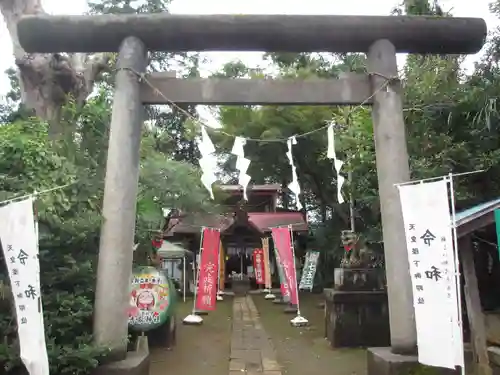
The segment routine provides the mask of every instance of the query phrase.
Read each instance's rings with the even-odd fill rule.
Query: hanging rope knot
[[[367,73],[369,77],[376,76],[383,78],[388,82],[385,83],[389,84],[392,84],[400,82],[400,78],[398,75],[394,76],[388,76],[378,72],[369,72]]]
[[[146,73],[144,72],[140,73],[136,73],[138,76],[138,81],[141,82],[145,82],[146,80]]]

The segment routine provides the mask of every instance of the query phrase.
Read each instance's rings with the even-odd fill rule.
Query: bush
[[[91,183],[90,177],[94,174],[92,170],[79,166],[53,151],[53,145],[48,141],[46,125],[35,120],[28,120],[0,127],[0,200],[36,190],[40,191],[60,185],[78,183],[40,196],[37,202],[40,230],[40,266],[45,328],[51,374],[88,374],[96,366],[106,353],[106,348],[97,348],[92,345],[92,322],[100,214],[97,208],[100,201],[100,184]],[[2,337],[0,344],[0,366],[5,369],[5,374],[22,374],[26,372],[20,359],[15,316],[8,287],[8,277],[4,260],[0,253],[0,280],[3,286],[0,290],[0,330]]]

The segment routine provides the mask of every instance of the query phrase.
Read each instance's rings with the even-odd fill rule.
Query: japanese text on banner
[[[319,258],[319,252],[315,251],[308,251],[306,254],[306,258],[305,263],[303,268],[301,280],[299,285],[299,289],[307,289],[312,290],[314,286],[314,279],[316,271]]]
[[[275,247],[277,250],[283,271],[283,275],[287,285],[290,298],[290,303],[294,304],[298,304],[298,294],[296,274],[296,270],[294,264],[293,254],[290,229],[286,226],[281,228],[272,228],[272,235]]]
[[[256,282],[258,285],[262,285],[265,283],[265,279],[264,258],[264,253],[263,249],[255,249],[253,253],[253,257],[255,274]]]
[[[49,367],[46,347],[40,285],[40,269],[38,255],[38,240],[35,226],[33,204],[33,198],[0,207],[0,238],[8,270],[16,310],[20,349],[20,356],[30,375],[49,375]]]
[[[439,181],[409,185],[399,187],[407,245],[409,264],[409,269],[412,281],[417,334],[418,354],[419,362],[423,364],[454,369],[457,366],[463,366],[463,346],[459,323],[459,305],[457,295],[457,273],[455,268],[450,211],[448,195],[447,180],[443,179]]]
[[[290,292],[289,287],[287,281],[285,277],[280,258],[278,251],[276,247],[274,247],[274,251],[275,255],[277,268],[278,270],[278,274],[280,282],[280,292],[283,298],[286,302],[290,302]]]
[[[217,287],[219,256],[220,233],[217,229],[205,228],[203,231],[203,236],[199,270],[199,277],[196,296],[195,309],[202,311],[208,311],[215,310]]]

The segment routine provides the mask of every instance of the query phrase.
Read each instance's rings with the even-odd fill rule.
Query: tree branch
[[[14,58],[18,68],[19,80],[21,91],[21,100],[25,107],[34,111],[36,115],[50,123],[50,136],[56,136],[63,131],[60,119],[62,107],[70,97],[75,100],[78,107],[83,106],[91,93],[99,76],[107,67],[112,54],[98,54],[94,55],[82,54],[27,54],[18,41],[17,24],[24,15],[45,14],[40,0],[0,0],[0,11],[3,16],[12,41]]]

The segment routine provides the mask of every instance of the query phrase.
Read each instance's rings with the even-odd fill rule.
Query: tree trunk
[[[21,100],[24,106],[42,119],[49,123],[49,133],[52,138],[59,138],[70,129],[66,129],[61,121],[62,107],[71,100],[76,104],[77,108],[83,106],[88,96],[92,91],[96,79],[99,74],[107,65],[110,55],[97,55],[91,56],[84,54],[27,54],[19,43],[17,32],[17,23],[23,15],[41,14],[45,13],[41,4],[41,0],[0,0],[0,9],[12,40],[14,57],[18,68],[19,82],[21,89]]]

